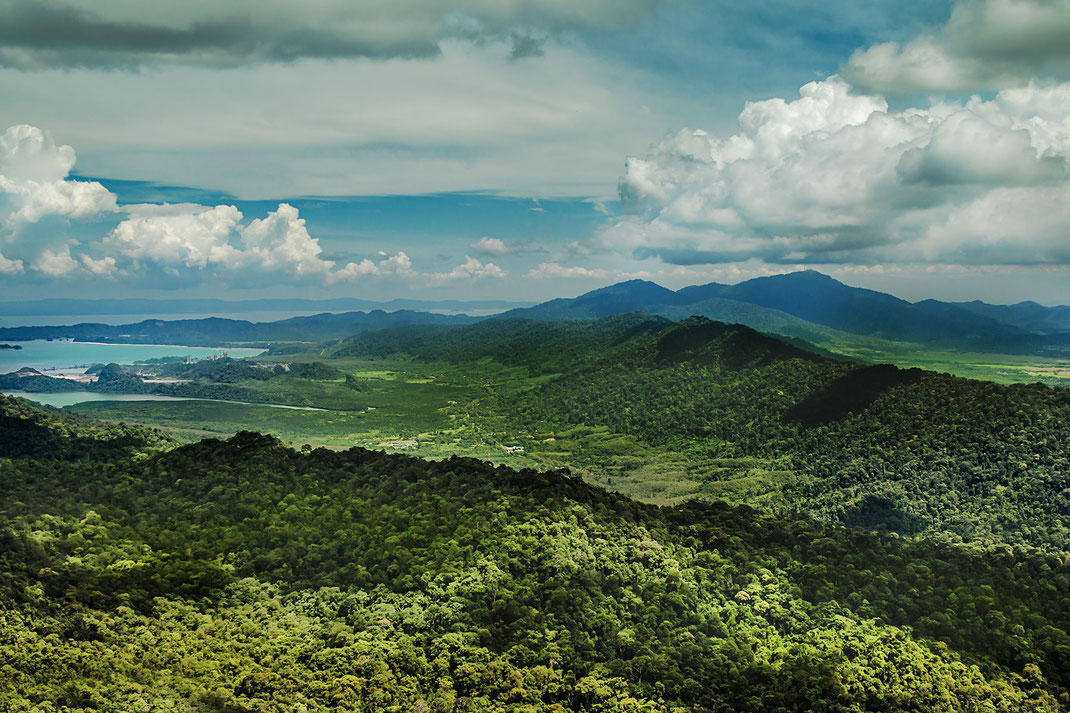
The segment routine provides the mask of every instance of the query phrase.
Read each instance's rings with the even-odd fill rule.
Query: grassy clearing
[[[345,449],[355,446],[407,453],[431,460],[463,455],[513,467],[568,468],[594,482],[650,503],[673,504],[702,495],[740,502],[760,499],[794,476],[769,463],[715,461],[702,454],[659,449],[602,427],[581,427],[559,432],[535,433],[520,429],[503,415],[502,405],[513,395],[554,377],[550,376],[529,377],[525,369],[503,366],[490,360],[464,365],[412,363],[406,360],[327,360],[329,364],[360,379],[360,391],[347,387],[344,381],[311,381],[283,376],[264,382],[242,382],[259,393],[265,401],[283,401],[327,410],[321,411],[288,410],[268,406],[199,401],[177,402],[130,402],[106,401],[78,404],[69,410],[108,420],[161,428],[183,440],[229,436],[241,430],[256,430],[276,436],[293,445]],[[322,355],[308,354],[307,360],[325,360]]]
[[[1041,382],[1053,386],[1070,387],[1070,358],[988,353],[967,353],[927,349],[919,345],[904,344],[886,348],[836,346],[837,351],[853,359],[868,363],[890,363],[903,368],[914,367],[974,379],[991,381],[1004,384]]]
[[[292,445],[344,449],[356,446],[406,453],[429,459],[468,456],[514,467],[568,468],[592,482],[647,502],[668,505],[699,497],[774,506],[783,489],[797,485],[799,477],[786,462],[718,458],[715,452],[692,448],[658,448],[602,427],[580,427],[548,433],[528,432],[508,419],[508,403],[518,394],[554,378],[553,374],[531,377],[525,368],[504,366],[488,359],[461,365],[394,359],[330,358],[314,352],[264,359],[277,362],[323,361],[358,380],[355,388],[344,380],[314,381],[282,376],[263,382],[242,382],[266,401],[318,407],[326,411],[297,411],[260,406],[211,402],[99,402],[77,405],[73,410],[109,420],[158,427],[186,440],[229,435],[244,429],[274,434]],[[895,344],[894,349],[856,348],[850,356],[863,361],[887,362],[1006,383],[1039,381],[1070,386],[1070,360],[987,354],[954,354]]]

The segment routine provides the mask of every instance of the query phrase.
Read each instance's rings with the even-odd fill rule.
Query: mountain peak
[[[821,272],[811,269],[806,269],[793,272],[771,275],[752,279],[741,284],[763,281],[767,283],[774,283],[834,285],[850,289],[847,285],[832,277]]]
[[[676,294],[674,292],[653,282],[640,279],[632,279],[593,290],[581,295],[576,299],[586,299],[608,294],[617,295],[626,294],[640,296],[656,295],[660,296]]]

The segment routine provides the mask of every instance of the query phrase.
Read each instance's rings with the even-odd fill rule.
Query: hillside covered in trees
[[[677,323],[636,313],[589,322],[544,322],[528,320],[493,320],[458,328],[429,327],[382,331],[358,337],[340,347],[340,353],[379,357],[398,353],[421,361],[464,363],[491,360],[523,369],[534,377],[529,386],[482,402],[515,431],[528,430],[541,442],[575,427],[601,427],[676,454],[687,463],[758,457],[798,476],[768,485],[761,502],[781,513],[803,513],[823,520],[909,535],[924,533],[985,539],[1070,552],[1070,391],[1038,384],[1005,386],[887,365],[869,366],[832,359],[745,328],[694,317]]]
[[[136,456],[175,445],[175,441],[156,430],[132,427],[81,417],[0,394],[0,458],[27,458],[46,461],[75,461],[87,459],[112,459]]]
[[[564,472],[517,471],[465,458],[433,462],[369,451],[291,450],[273,438],[247,433],[167,450],[131,452],[118,432],[100,451],[63,460],[39,458],[0,441],[0,652],[0,700],[5,711],[126,710],[673,711],[1061,711],[1070,705],[1070,561],[1024,548],[963,546],[929,540],[916,542],[713,503],[657,509],[602,490]],[[5,397],[6,431],[22,420],[71,438],[48,414]]]

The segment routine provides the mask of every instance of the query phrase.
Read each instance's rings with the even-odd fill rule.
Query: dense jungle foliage
[[[19,399],[0,394],[0,458],[29,458],[46,461],[133,457],[175,445],[175,441],[158,431],[105,422],[74,415]]]
[[[121,433],[91,458],[63,461],[29,457],[5,439],[0,445],[0,708],[13,711],[326,711],[330,710],[429,711],[1066,711],[1070,705],[1070,560],[1026,548],[967,546],[934,540],[913,541],[710,503],[658,509],[594,487],[565,472],[516,471],[465,458],[432,462],[360,449],[294,451],[270,437],[245,432],[226,442],[210,440],[151,455],[132,455]],[[54,417],[7,398],[13,419],[54,426]]]
[[[236,383],[244,381],[267,381],[276,376],[288,374],[296,378],[315,380],[336,380],[345,377],[342,372],[321,362],[299,362],[287,365],[264,365],[248,360],[223,357],[215,359],[208,359],[186,363],[161,364],[150,367],[157,377],[172,378],[187,380],[199,380],[216,383]]]
[[[684,454],[693,460],[750,457],[777,459],[801,476],[762,501],[783,513],[800,512],[829,521],[906,534],[941,533],[1070,551],[1070,391],[1038,384],[1005,386],[914,369],[865,365],[828,359],[743,327],[694,318],[677,323],[633,313],[591,322],[558,323],[496,319],[460,328],[414,328],[362,335],[342,347],[343,352],[373,356],[400,353],[428,361],[459,361],[487,358],[554,378],[536,380],[531,388],[485,403],[504,415],[511,428],[548,435],[577,426],[602,426]]]
[[[489,358],[507,364],[527,367],[535,374],[562,372],[602,355],[615,353],[615,348],[635,338],[653,334],[672,325],[672,320],[632,312],[593,321],[553,322],[524,319],[488,319],[469,326],[419,325],[406,328],[389,328],[344,340],[332,350],[335,357],[354,356],[387,356],[398,353],[404,353],[424,360],[454,362],[466,362]]]

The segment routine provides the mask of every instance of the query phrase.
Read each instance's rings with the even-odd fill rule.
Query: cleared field
[[[869,363],[888,363],[905,368],[914,367],[974,379],[991,381],[1004,384],[1041,382],[1053,386],[1070,387],[1070,359],[1063,357],[1043,357],[1011,354],[967,353],[933,350],[914,345],[905,345],[882,349],[837,345],[836,350],[853,359]]]
[[[558,431],[531,432],[512,419],[510,405],[518,395],[553,379],[555,375],[530,376],[525,368],[505,366],[489,359],[460,364],[423,362],[402,358],[374,359],[333,359],[311,351],[305,354],[264,358],[269,362],[321,361],[343,372],[344,378],[317,381],[281,376],[265,381],[240,382],[240,386],[253,390],[265,401],[309,405],[325,411],[296,411],[253,405],[199,401],[175,402],[100,402],[77,405],[72,410],[110,420],[158,427],[187,440],[230,435],[243,429],[270,433],[297,447],[304,445],[341,449],[358,446],[434,459],[467,456],[515,467],[568,468],[592,482],[647,502],[668,505],[699,497],[776,507],[784,492],[802,484],[791,462],[754,459],[724,459],[712,450],[693,445],[679,448],[658,447],[600,426],[577,426]],[[960,354],[896,345],[894,349],[856,348],[850,356],[861,361],[882,362],[1007,383],[1040,381],[1070,387],[1070,360],[987,354]]]

